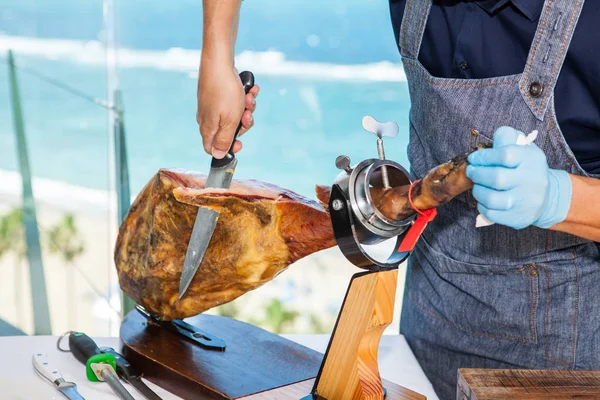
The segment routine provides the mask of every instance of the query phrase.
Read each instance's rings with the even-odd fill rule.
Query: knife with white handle
[[[51,383],[70,400],[86,400],[77,392],[77,385],[74,383],[65,381],[58,369],[51,365],[46,354],[42,353],[34,353],[32,357],[32,362],[35,369],[40,375]]]

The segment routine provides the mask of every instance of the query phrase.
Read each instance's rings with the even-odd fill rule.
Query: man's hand
[[[254,125],[253,114],[256,108],[256,97],[259,91],[259,86],[255,85],[246,96],[237,71],[234,67],[215,62],[211,60],[203,61],[200,70],[200,74],[198,82],[198,97],[197,120],[202,138],[205,151],[214,157],[219,159],[223,158],[229,149],[236,129],[241,120],[242,124],[238,138]],[[237,139],[233,149],[234,153],[241,151],[242,143]]]
[[[493,148],[476,151],[468,157],[467,176],[474,182],[473,195],[478,202],[478,211],[490,221],[517,229],[522,229],[531,225],[547,229],[565,220],[570,208],[572,193],[572,183],[567,171],[549,169],[544,152],[534,143],[527,145],[517,145],[517,138],[524,133],[509,127],[501,127],[495,132]]]
[[[246,96],[237,71],[234,66],[234,51],[238,28],[241,0],[203,0],[203,33],[202,52],[197,95],[198,100],[196,117],[206,152],[219,159],[223,158],[230,148],[237,127],[241,120],[242,124],[238,137],[250,129],[254,123],[252,115],[256,107],[255,99],[259,91],[259,86],[255,85]],[[241,150],[241,142],[236,141],[233,148],[234,153]]]

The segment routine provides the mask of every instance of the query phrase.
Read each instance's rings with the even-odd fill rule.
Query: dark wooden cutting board
[[[185,399],[236,399],[280,387],[315,378],[318,374],[323,355],[311,349],[252,325],[225,317],[204,314],[184,320],[191,325],[215,335],[226,342],[227,346],[224,352],[204,349],[194,342],[147,321],[144,317],[134,310],[130,312],[122,322],[120,334],[123,345],[122,351],[126,359],[150,381]],[[311,393],[309,384],[307,395]]]

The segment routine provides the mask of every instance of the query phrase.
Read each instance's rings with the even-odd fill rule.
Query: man
[[[412,173],[417,180],[431,168],[459,154],[476,150],[481,143],[494,147],[474,152],[469,158],[468,176],[475,182],[473,190],[440,207],[409,259],[400,328],[441,399],[455,399],[457,368],[600,369],[600,246],[600,62],[600,55],[595,51],[600,35],[595,26],[600,19],[600,3],[581,0],[492,0],[472,1],[390,0],[391,19],[407,76],[411,96],[409,158]],[[205,1],[203,55],[199,81],[198,120],[206,151],[219,157],[227,149],[240,116],[246,130],[250,128],[256,91],[244,99],[233,65],[233,53],[240,0]],[[490,226],[474,227],[478,212],[494,223]],[[532,145],[516,144],[532,131],[538,132]]]

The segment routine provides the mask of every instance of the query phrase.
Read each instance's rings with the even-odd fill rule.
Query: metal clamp
[[[377,271],[397,268],[399,264],[405,260],[409,252],[399,252],[398,250],[406,233],[407,229],[403,229],[397,237],[394,250],[385,261],[376,260],[365,251],[360,239],[365,237],[364,227],[360,226],[354,217],[353,217],[349,199],[345,197],[343,192],[338,184],[332,187],[330,202],[331,217],[334,233],[337,243],[345,257],[353,264],[357,267],[371,271]],[[338,204],[335,210],[334,204]]]
[[[138,304],[135,309],[150,322],[183,336],[195,342],[208,350],[212,350],[225,351],[226,347],[226,343],[217,337],[209,333],[195,327],[187,323],[182,320],[164,321],[150,313]]]
[[[347,259],[358,267],[369,270],[394,269],[407,258],[409,251],[399,251],[400,245],[415,220],[416,214],[402,221],[390,220],[377,209],[371,195],[371,188],[386,188],[411,185],[410,175],[402,166],[395,162],[385,159],[383,144],[383,137],[395,137],[398,133],[398,125],[392,122],[381,123],[370,116],[365,116],[362,121],[363,128],[377,136],[377,150],[379,158],[367,159],[351,168],[349,156],[339,156],[336,160],[336,167],[342,171],[336,178],[332,186],[329,207],[334,233],[338,245]],[[380,261],[367,254],[363,246],[377,244],[396,237],[395,249],[386,260]]]

